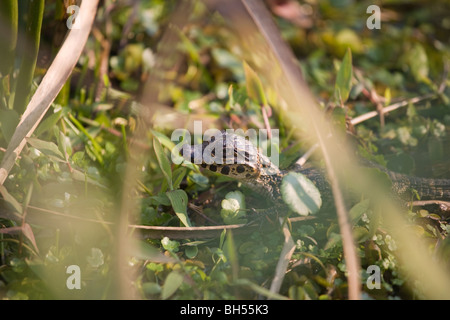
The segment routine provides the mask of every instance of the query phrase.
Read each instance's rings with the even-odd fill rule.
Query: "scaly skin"
[[[429,200],[450,201],[450,179],[434,179],[411,176],[394,172],[373,164],[372,167],[376,167],[387,174],[392,182],[392,191],[401,199],[408,201],[414,198],[414,190],[419,195],[421,200]],[[312,167],[305,168],[301,168],[297,166],[291,170],[285,171],[280,171],[279,174],[268,176],[268,175],[249,180],[243,179],[240,181],[256,192],[271,200],[275,205],[279,206],[284,204],[282,198],[280,189],[283,178],[287,173],[292,171],[301,173],[310,179],[320,191],[322,198],[327,199],[332,199],[332,195],[330,186],[323,170]]]
[[[327,180],[324,170],[319,169],[312,167],[303,168],[295,165],[291,170],[281,170],[271,163],[269,159],[263,155],[248,141],[241,137],[231,133],[227,133],[223,131],[220,137],[210,142],[204,142],[202,147],[203,151],[208,145],[209,151],[214,149],[210,147],[216,147],[216,152],[221,149],[224,155],[229,151],[236,159],[240,156],[241,162],[227,163],[224,161],[220,163],[215,162],[211,163],[210,158],[208,163],[202,162],[201,166],[211,171],[216,172],[235,178],[265,198],[271,200],[277,206],[284,205],[281,194],[281,183],[284,177],[288,172],[292,171],[301,173],[310,179],[320,191],[323,198],[332,199],[331,189]],[[414,189],[422,200],[431,200],[450,201],[450,179],[439,179],[423,178],[397,173],[389,170],[377,164],[368,161],[364,161],[366,166],[377,168],[388,175],[392,182],[392,191],[401,198],[407,201],[412,199]],[[193,157],[193,153],[189,157],[192,161]],[[264,171],[272,173],[264,175]],[[257,154],[252,158],[251,156]]]

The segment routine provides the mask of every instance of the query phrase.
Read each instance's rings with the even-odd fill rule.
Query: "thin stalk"
[[[18,4],[17,0],[0,0],[0,35],[0,48],[4,48],[0,52],[0,95],[1,99],[0,104],[7,108],[9,104],[10,86],[10,73],[14,64],[15,52],[17,41],[18,19]]]
[[[10,72],[14,62],[14,58],[17,41],[18,19],[18,4],[17,0],[2,0],[0,3],[0,13],[2,24],[1,22],[0,27],[3,35],[0,38],[0,47],[3,48],[0,53],[0,77],[7,76]]]
[[[28,21],[26,26],[25,35],[23,39],[24,43],[24,53],[17,80],[14,101],[14,108],[19,114],[23,113],[27,105],[31,91],[32,83],[37,60],[40,42],[40,36],[42,24],[45,0],[30,0],[27,16]]]

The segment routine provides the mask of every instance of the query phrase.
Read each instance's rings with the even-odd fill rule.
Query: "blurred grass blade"
[[[267,101],[261,81],[254,70],[244,61],[243,65],[245,74],[246,82],[247,93],[249,97],[262,106],[267,106]]]
[[[234,281],[238,280],[239,274],[239,265],[237,252],[235,243],[232,231],[230,230],[227,234],[226,240],[225,245],[226,243],[226,249],[231,266],[232,272],[232,280]]]
[[[11,207],[15,212],[18,215],[22,214],[23,210],[22,206],[13,196],[9,194],[7,190],[4,186],[0,185],[0,193],[2,196],[4,201],[11,206]]]
[[[28,105],[14,134],[10,141],[0,166],[0,185],[3,185],[5,180],[26,143],[25,137],[30,137],[44,116],[49,107],[54,100],[75,66],[87,40],[97,11],[98,0],[93,0],[89,1],[83,1],[80,7],[79,15],[84,17],[79,30],[71,30],[64,43],[47,72]]]
[[[31,0],[29,3],[29,9],[27,15],[27,22],[25,35],[22,37],[24,44],[24,52],[21,65],[17,79],[14,102],[14,108],[19,114],[23,113],[27,104],[30,93],[39,50],[41,29],[44,10],[44,0]]]
[[[12,69],[14,65],[18,30],[18,0],[2,0],[0,3],[0,49],[0,108],[10,109],[10,102],[12,78]],[[10,135],[6,136],[4,132],[3,133],[8,142],[10,138]],[[0,115],[0,120],[4,117]],[[13,124],[17,125],[18,122]]]
[[[237,279],[237,280],[233,282],[233,285],[250,287],[249,288],[260,295],[267,297],[268,299],[279,300],[287,300],[288,298],[277,293],[271,292],[271,291],[252,282],[247,279]]]
[[[384,102],[385,107],[389,106],[390,105],[392,96],[391,95],[391,91],[389,87],[386,87],[384,95],[385,99],[385,104]]]
[[[92,148],[91,149],[99,163],[101,164],[105,163],[103,158],[102,153],[103,148],[101,146],[84,127],[73,115],[69,113],[68,115],[70,119],[80,131],[82,133],[90,140],[92,144]]]
[[[18,22],[18,0],[2,0],[0,3],[0,20],[4,23],[1,25],[2,31],[2,37],[0,37],[0,48],[2,48],[0,55],[0,77],[4,77],[9,74],[14,63],[15,51],[17,42]]]
[[[352,74],[352,56],[350,48],[348,48],[338,71],[335,86],[335,97],[338,103],[345,103],[349,96],[351,88]]]
[[[160,143],[158,138],[154,138],[153,141],[153,145],[156,156],[161,169],[166,179],[169,186],[170,190],[175,190],[173,189],[172,176],[172,172],[170,163]]]
[[[332,144],[326,139],[327,133],[322,129],[329,126],[322,118],[315,99],[303,78],[299,67],[294,63],[295,57],[291,49],[282,38],[278,29],[272,19],[271,14],[263,2],[256,0],[241,0],[254,24],[253,28],[256,28],[265,40],[258,49],[256,42],[252,42],[252,51],[264,50],[266,61],[259,65],[271,66],[265,70],[266,79],[278,89],[280,94],[286,101],[289,116],[285,119],[289,126],[297,126],[299,119],[308,119],[302,123],[315,134],[322,151],[324,161],[334,198],[340,228],[343,239],[344,256],[348,270],[349,299],[359,299],[361,294],[360,281],[360,263],[350,226],[348,222],[348,214],[346,210],[344,197],[339,185],[337,169],[331,158],[336,144]],[[237,29],[245,29],[241,33],[245,35],[249,25],[241,20],[234,20]],[[341,151],[344,161],[350,167],[351,160]],[[248,39],[242,39],[244,47],[249,43]],[[299,139],[301,134],[299,129],[295,134]],[[285,79],[280,80],[278,73]]]
[[[19,114],[14,110],[6,109],[0,109],[0,129],[6,141],[10,141],[14,133],[16,127],[20,120]]]

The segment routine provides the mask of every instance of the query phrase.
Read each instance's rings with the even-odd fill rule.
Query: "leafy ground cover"
[[[332,205],[304,218],[286,209],[286,213],[293,220],[283,226],[289,230],[293,248],[278,290],[270,290],[285,250],[286,234],[275,217],[263,218],[258,225],[243,232],[228,229],[209,238],[203,226],[246,224],[261,197],[232,179],[206,171],[191,163],[173,164],[171,152],[175,143],[170,138],[174,129],[189,128],[194,121],[201,121],[203,128],[280,128],[280,163],[285,166],[308,151],[310,141],[298,141],[280,113],[280,97],[251,66],[244,63],[250,53],[238,45],[235,33],[226,27],[227,15],[209,11],[202,2],[192,2],[186,23],[180,27],[170,21],[180,4],[175,1],[106,1],[101,1],[89,39],[72,74],[27,143],[0,189],[0,296],[5,299],[112,298],[178,299],[348,299],[349,282],[337,212]],[[294,51],[304,78],[322,109],[362,156],[404,174],[450,179],[449,108],[449,4],[438,0],[431,6],[425,1],[388,1],[381,6],[381,30],[367,28],[369,1],[266,1],[283,38]],[[25,107],[63,42],[71,14],[65,13],[70,1],[36,1],[35,5],[3,6],[1,13],[19,30],[6,40],[10,51],[1,52],[0,87],[0,160],[4,156]],[[360,285],[363,299],[421,299],[430,297],[423,281],[407,271],[410,261],[404,259],[403,248],[378,216],[377,207],[364,196],[347,204],[360,268]],[[434,264],[449,273],[448,211],[445,205],[409,205],[403,213],[408,223],[404,226],[418,238]],[[142,95],[157,91],[158,101],[142,119],[140,115],[147,110]],[[381,271],[380,287],[373,289],[369,265]],[[77,266],[81,269],[80,289],[69,289],[78,283],[67,266]],[[173,30],[171,48],[161,48],[167,29]],[[145,86],[154,74],[164,71],[156,88]],[[164,50],[176,52],[176,60],[158,61]],[[387,107],[393,111],[363,120],[368,113]],[[199,227],[195,233],[181,233],[171,227]],[[135,239],[146,226],[161,226],[160,232],[150,231]],[[143,122],[152,126],[140,135]],[[27,48],[37,46],[34,57]],[[320,157],[309,161],[321,166]],[[140,173],[130,175],[130,167]]]

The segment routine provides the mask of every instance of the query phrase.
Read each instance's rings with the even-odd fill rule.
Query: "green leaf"
[[[297,234],[298,232],[301,237],[303,237],[312,236],[315,232],[315,230],[313,226],[309,225],[302,225],[304,226],[300,226],[297,230]]]
[[[166,192],[166,194],[169,199],[176,214],[180,220],[186,227],[190,227],[192,225],[191,224],[187,215],[187,211],[188,197],[185,191],[180,189],[178,190],[170,191]]]
[[[212,48],[211,53],[213,58],[218,65],[223,68],[231,71],[234,76],[238,81],[238,82],[244,80],[244,75],[242,71],[242,68],[240,60],[236,58],[236,56],[232,54],[227,50],[219,48]]]
[[[0,109],[0,128],[3,135],[6,141],[9,142],[11,138],[14,133],[17,126],[19,124],[20,118],[18,114],[15,110],[4,109]]]
[[[236,87],[236,85],[231,84],[228,89],[228,95],[229,99],[227,105],[227,110],[236,108],[239,104],[239,106],[244,106],[245,102],[248,98],[248,95],[246,91],[246,88],[242,86],[240,87]]]
[[[104,165],[104,160],[102,155],[103,149],[101,146],[82,124],[71,114],[69,112],[68,116],[70,120],[76,127],[79,131],[89,139],[92,144],[92,146],[86,144],[86,151],[87,153],[91,152],[94,157],[92,158],[97,160],[100,164]]]
[[[160,143],[159,139],[155,138],[153,138],[153,145],[156,156],[161,169],[166,179],[169,186],[170,190],[173,190],[172,177],[172,172],[170,163]]]
[[[35,136],[39,137],[41,134],[53,128],[61,118],[62,116],[62,110],[59,110],[46,118],[41,122],[35,131]]]
[[[2,196],[4,201],[8,203],[11,207],[11,208],[15,210],[17,214],[21,214],[23,211],[23,209],[20,203],[11,195],[9,193],[6,188],[2,185],[0,185],[0,193]]]
[[[161,298],[164,300],[168,299],[171,295],[173,295],[183,282],[183,275],[176,271],[172,271],[167,277],[161,292]]]
[[[338,71],[335,86],[335,97],[340,104],[341,100],[343,104],[346,102],[349,96],[351,88],[352,76],[352,56],[350,48],[348,48]]]
[[[86,183],[87,183],[103,188],[107,188],[106,184],[102,184],[101,181],[97,181],[88,176],[89,175],[85,172],[82,172],[78,170],[74,169],[72,169],[71,175],[72,179]]]
[[[187,172],[187,168],[184,167],[180,167],[173,171],[173,185],[174,189],[180,188],[179,187],[181,182],[185,176]]]
[[[328,240],[324,247],[324,250],[327,250],[333,248],[339,244],[341,244],[342,240],[341,235],[337,233],[333,232],[331,232],[328,236]]]
[[[136,240],[132,243],[136,251],[135,250],[134,254],[137,258],[145,260],[156,261],[161,260],[161,256],[162,257],[164,261],[168,259],[167,257],[163,257],[157,248],[148,243],[144,241],[138,240]]]
[[[370,199],[366,199],[362,201],[353,206],[350,210],[349,213],[350,216],[353,221],[357,221],[361,216],[369,210],[370,204]]]
[[[235,104],[236,103],[234,98],[234,94],[233,85],[231,84],[228,89],[228,96],[229,98],[227,106],[226,107],[228,112],[231,106],[231,109]]]
[[[283,179],[281,189],[283,199],[293,211],[303,216],[307,216],[309,213],[313,214],[319,210],[322,204],[321,196],[319,191],[312,181],[302,174],[294,172],[289,172]]]
[[[363,242],[370,238],[370,236],[369,229],[368,231],[365,227],[359,226],[355,226],[352,231],[354,237],[358,243]]]
[[[159,249],[153,246],[149,243],[138,239],[135,239],[130,242],[130,247],[129,251],[131,255],[137,259],[150,261],[154,262],[165,263],[173,263],[174,259],[165,255],[161,253]]]
[[[185,250],[185,255],[190,259],[192,259],[196,257],[198,253],[198,247],[196,246],[187,246]]]
[[[196,184],[200,189],[205,189],[209,187],[209,179],[203,175],[199,173],[193,173],[188,176],[189,180]]]
[[[146,265],[146,269],[152,271],[154,273],[162,273],[164,271],[164,267],[161,263],[157,263],[151,262],[150,263]]]
[[[235,224],[246,223],[248,219],[244,219],[246,206],[245,205],[245,196],[239,191],[235,191],[233,192],[229,192],[225,197],[225,198],[221,203],[222,208],[220,214],[226,224]]]
[[[413,74],[414,78],[418,81],[424,80],[428,78],[429,69],[428,64],[428,58],[425,50],[423,46],[419,43],[415,43],[411,49],[406,52],[406,59],[412,74]]]
[[[443,143],[442,140],[438,139],[434,137],[430,137],[428,140],[428,154],[432,164],[437,164],[444,160],[445,151],[444,153],[445,148]]]
[[[254,70],[245,62],[243,64],[245,73],[247,93],[250,98],[260,105],[264,106],[267,105],[267,100],[264,91],[263,87],[259,78]]]
[[[59,161],[65,161],[65,158],[57,146],[57,145],[52,142],[50,142],[34,138],[27,138],[27,142],[33,147],[37,149],[46,155],[50,157]]]
[[[398,127],[396,130],[398,140],[404,145],[415,146],[417,145],[418,141],[415,137],[412,136],[411,132],[411,128],[410,128],[406,126],[401,126],[403,127]]]
[[[104,256],[102,252],[99,248],[91,248],[91,255],[86,258],[89,265],[94,268],[97,268],[104,264]]]
[[[70,140],[66,135],[55,126],[55,135],[57,138],[58,144],[58,148],[66,161],[69,161],[69,156],[72,155],[73,150],[71,145]]]
[[[177,241],[171,240],[167,237],[164,237],[161,241],[161,243],[164,249],[173,253],[175,253],[179,251],[179,242]]]
[[[167,206],[171,205],[171,203],[169,199],[166,194],[161,194],[150,197],[150,199],[155,201],[157,205],[162,205]]]
[[[142,284],[142,289],[144,292],[145,293],[149,295],[155,295],[160,293],[161,292],[161,288],[160,285],[154,282],[146,282]]]
[[[171,150],[175,147],[175,143],[165,135],[157,131],[151,130],[152,135],[153,135],[157,138],[161,145]]]

